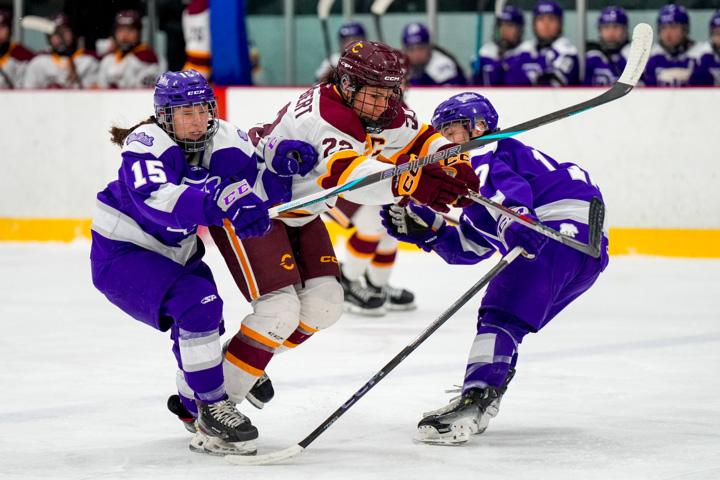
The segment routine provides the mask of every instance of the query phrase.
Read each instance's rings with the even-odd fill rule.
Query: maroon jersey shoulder
[[[16,43],[12,45],[11,57],[17,60],[22,61],[28,61],[32,59],[35,55],[32,51],[20,44]]]
[[[360,142],[364,142],[366,138],[366,133],[358,117],[353,110],[344,103],[340,95],[334,85],[328,83],[320,86],[320,98],[319,102],[321,118],[334,127],[344,133],[351,136]]]
[[[186,10],[188,14],[198,14],[208,9],[208,0],[194,0],[187,6]]]
[[[156,54],[152,49],[147,47],[143,48],[138,48],[134,53],[137,58],[141,61],[145,63],[158,63],[158,58]]]

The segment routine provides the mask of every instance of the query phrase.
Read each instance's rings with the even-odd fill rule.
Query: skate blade
[[[202,453],[216,456],[239,455],[256,455],[257,448],[254,440],[243,442],[228,443],[219,438],[209,436],[200,431],[198,431],[189,444],[189,449],[196,453]]]
[[[458,446],[468,442],[470,434],[473,434],[468,428],[461,431],[454,430],[447,433],[441,434],[433,427],[428,426],[426,427],[418,427],[418,430],[413,437],[413,441],[417,443],[444,446]]]
[[[385,306],[380,307],[373,309],[368,309],[357,306],[353,304],[345,303],[343,307],[344,311],[348,313],[352,313],[361,315],[366,316],[378,317],[386,315],[386,310]]]
[[[261,410],[265,407],[265,403],[258,400],[255,396],[250,393],[248,393],[245,398],[250,404],[256,408]]]

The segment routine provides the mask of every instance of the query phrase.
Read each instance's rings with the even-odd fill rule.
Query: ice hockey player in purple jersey
[[[578,50],[567,38],[562,36],[563,24],[563,10],[558,4],[551,0],[540,0],[533,9],[533,28],[536,39],[525,41],[518,46],[514,54],[506,60],[507,68],[505,79],[505,85],[512,86],[558,86],[579,85]]]
[[[690,85],[690,80],[699,52],[699,45],[689,38],[689,17],[685,8],[680,5],[666,5],[660,9],[657,21],[658,35],[659,39],[652,49],[642,78],[646,86],[682,87]]]
[[[402,36],[403,49],[408,58],[410,66],[409,83],[414,86],[454,86],[467,85],[467,80],[462,69],[455,58],[448,52],[430,42],[430,33],[424,24],[414,22],[409,24],[403,29]]]
[[[220,338],[224,329],[222,319],[223,304],[208,266],[202,261],[204,246],[196,234],[199,225],[231,224],[240,238],[263,236],[272,224],[265,203],[253,193],[252,185],[258,174],[256,153],[245,132],[218,118],[214,91],[198,72],[190,70],[183,72],[166,72],[157,81],[154,94],[155,116],[129,129],[111,128],[112,141],[122,147],[122,160],[117,179],[97,196],[98,211],[92,222],[91,266],[93,283],[110,301],[135,319],[163,332],[170,330],[174,353],[180,370],[176,378],[183,405],[198,421],[189,418],[186,427],[195,434],[189,448],[194,451],[216,454],[253,454],[258,433],[248,418],[238,412],[225,393]]]
[[[471,434],[483,433],[492,417],[497,415],[500,402],[515,372],[519,345],[527,334],[538,332],[572,301],[590,288],[607,265],[607,236],[603,235],[601,259],[594,258],[555,242],[507,217],[497,215],[478,203],[464,208],[459,225],[449,226],[442,217],[427,207],[412,204],[407,207],[387,206],[383,212],[385,225],[390,233],[400,240],[416,244],[426,251],[434,251],[450,264],[476,264],[497,250],[504,254],[520,245],[528,256],[517,258],[489,283],[480,307],[476,335],[469,354],[461,394],[444,407],[426,414],[419,424],[415,440],[433,444],[456,444],[466,442]],[[514,139],[504,139],[470,152],[472,163],[481,180],[481,194],[519,213],[538,219],[547,225],[582,242],[588,242],[589,201],[594,197],[603,197],[587,172],[572,163],[559,163],[547,155]],[[462,143],[496,130],[499,116],[488,99],[470,92],[452,97],[438,106],[432,120],[433,126],[449,140]]]
[[[720,86],[720,9],[712,15],[709,26],[709,41],[700,43],[697,48],[696,63],[694,70],[690,80],[690,85],[701,86]]]
[[[522,42],[524,31],[524,16],[522,10],[513,6],[504,6],[499,16],[496,17],[496,22],[493,41],[482,46],[476,59],[473,68],[473,84],[490,86],[495,85],[504,85],[505,79],[506,59],[514,56],[516,47]]]
[[[598,21],[598,43],[591,42],[587,44],[586,63],[584,84],[595,86],[613,85],[619,78],[626,65],[630,47],[628,32],[628,17],[625,11],[620,7],[611,6],[603,9],[600,13]]]

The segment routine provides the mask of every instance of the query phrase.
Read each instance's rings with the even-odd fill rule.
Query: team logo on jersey
[[[129,145],[131,142],[136,141],[149,147],[153,145],[154,138],[148,135],[143,132],[136,132],[138,133],[133,133],[128,136],[126,141],[126,145]]]
[[[292,256],[290,254],[286,254],[282,256],[280,265],[284,268],[288,270],[290,270],[294,269],[295,265],[294,263],[286,263],[287,261],[292,259]]]
[[[570,237],[574,238],[579,232],[577,228],[574,224],[566,223],[562,223],[559,228],[559,232]]]
[[[249,137],[248,137],[247,133],[242,130],[238,129],[237,132],[240,138],[244,140],[245,141],[249,141]]]

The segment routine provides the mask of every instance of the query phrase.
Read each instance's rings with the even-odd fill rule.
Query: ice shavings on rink
[[[55,478],[160,479],[210,478],[307,479],[527,478],[576,479],[720,479],[720,261],[642,257],[615,257],[596,285],[537,335],[529,335],[521,346],[517,374],[488,432],[457,448],[413,444],[411,437],[422,412],[443,406],[452,397],[443,391],[460,382],[474,331],[479,296],[442,327],[300,455],[277,466],[235,467],[218,458],[189,452],[190,435],[164,405],[174,388],[175,366],[169,338],[125,316],[91,286],[87,241],[69,245],[0,243],[0,353],[3,396],[0,418],[0,472],[3,479]],[[273,361],[268,372],[277,391],[275,399],[260,412],[246,403],[239,407],[259,428],[258,453],[285,449],[307,436],[491,267],[497,256],[476,267],[453,267],[426,253],[401,251],[391,282],[415,291],[419,310],[373,318],[345,315],[337,325]],[[215,273],[224,302],[228,339],[249,309],[232,282],[217,250],[210,247],[206,258]]]

